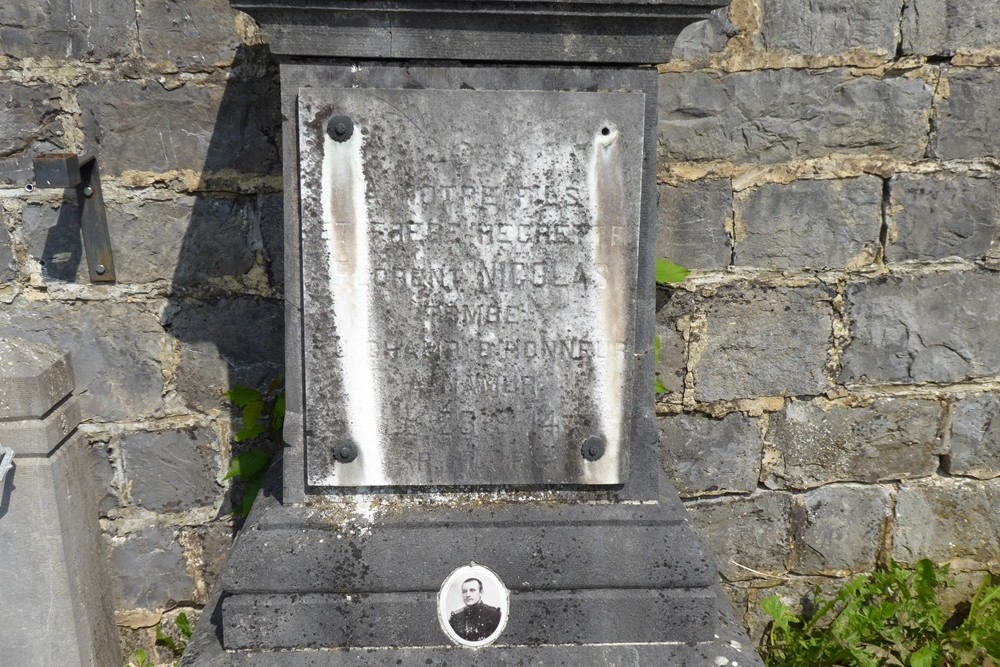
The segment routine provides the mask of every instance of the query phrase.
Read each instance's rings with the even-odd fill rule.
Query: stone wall
[[[661,67],[658,253],[697,270],[681,288],[661,294],[658,320],[662,346],[659,374],[668,391],[658,401],[666,470],[687,502],[693,520],[717,556],[728,592],[756,635],[764,628],[758,600],[777,591],[793,603],[814,587],[889,561],[949,560],[966,588],[1000,563],[995,524],[1000,508],[1000,249],[997,245],[1000,81],[1000,6],[992,0],[842,0],[805,3],[788,0],[733,0],[728,16],[688,31],[676,49],[682,59]]]
[[[277,73],[253,21],[231,10],[226,0],[33,0],[4,3],[0,11],[0,306],[0,332],[51,344],[72,351],[79,402],[89,421],[82,427],[90,442],[92,470],[102,490],[101,519],[109,562],[116,575],[113,593],[126,656],[140,645],[150,650],[162,612],[168,611],[167,630],[180,610],[194,617],[227,553],[233,530],[229,481],[222,481],[231,455],[231,415],[220,394],[234,383],[257,385],[280,373],[283,351],[280,128]],[[32,154],[63,149],[98,152],[118,279],[114,287],[89,284],[75,210],[75,194],[64,201],[63,190],[28,189]],[[168,651],[159,648],[158,662],[170,664]]]
[[[733,0],[729,15],[691,28],[677,46],[678,60],[661,68],[658,253],[696,270],[682,288],[660,294],[661,377],[669,392],[659,398],[666,468],[720,562],[728,590],[752,627],[760,629],[757,599],[776,590],[791,597],[891,558],[910,564],[922,557],[953,561],[967,582],[1000,563],[1000,543],[993,528],[1000,507],[1000,336],[1000,251],[996,247],[1000,147],[1000,6],[992,0]],[[276,71],[257,27],[222,0],[31,0],[0,7],[0,331],[70,349],[96,478],[103,489],[102,518],[125,652],[152,644],[156,622],[202,605],[232,537],[230,485],[222,480],[230,458],[231,414],[219,395],[232,384],[260,384],[280,372],[282,345],[281,183]],[[32,154],[62,149],[99,151],[119,283],[109,287],[88,284],[71,202],[59,191],[27,189]]]

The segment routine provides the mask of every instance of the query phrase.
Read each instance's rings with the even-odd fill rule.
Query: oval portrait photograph
[[[438,595],[438,611],[439,621],[444,632],[454,642],[462,646],[479,647],[490,645],[502,632],[509,616],[509,592],[498,576],[487,567],[473,563],[453,571],[444,581]]]

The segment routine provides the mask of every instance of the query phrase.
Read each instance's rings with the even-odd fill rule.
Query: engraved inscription
[[[635,343],[634,327],[643,140],[643,96],[638,93],[596,93],[301,89],[299,103],[308,483],[315,486],[534,484],[621,484],[627,455]],[[351,116],[356,132],[339,143],[325,137],[325,125],[335,115]],[[331,457],[332,446],[348,438],[359,447],[357,460],[340,464]],[[607,443],[604,456],[592,462],[580,456],[581,442],[594,435]]]

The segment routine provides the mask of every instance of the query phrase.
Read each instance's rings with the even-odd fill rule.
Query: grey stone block
[[[135,419],[154,412],[160,407],[163,388],[161,361],[167,339],[155,315],[140,305],[102,301],[74,303],[48,302],[27,302],[20,300],[0,310],[0,336],[15,336],[71,351],[76,393],[83,414],[95,420]]]
[[[733,214],[731,183],[727,180],[703,180],[677,186],[660,185],[658,191],[657,219],[657,256],[669,259],[690,269],[716,269],[730,266],[732,243],[727,229],[731,226]]]
[[[926,55],[950,55],[960,50],[969,50],[995,47],[1000,39],[1000,5],[988,0],[906,0],[904,5],[902,27],[902,45],[904,53]]]
[[[244,275],[254,266],[254,249],[261,247],[259,206],[256,197],[221,198],[199,196],[182,197],[175,201],[110,202],[107,206],[108,225],[115,253],[115,265],[118,283],[141,283],[159,280],[173,280],[176,286],[200,283],[215,277]],[[76,203],[67,200],[57,209],[47,205],[29,205],[23,212],[23,233],[28,253],[42,263],[42,272],[47,278],[87,283],[89,274],[83,256]]]
[[[150,525],[130,535],[110,539],[111,554],[110,565],[116,577],[114,589],[116,608],[120,610],[141,609],[163,609],[173,607],[178,603],[193,600],[196,594],[194,582],[187,569],[187,563],[180,545],[176,542],[174,529],[166,526]]]
[[[242,298],[224,300],[210,304],[184,302],[168,324],[170,333],[182,342],[177,384],[178,392],[189,405],[207,407],[218,406],[224,392],[236,385],[255,387],[268,382],[280,373],[283,361],[284,343],[283,309],[280,304],[260,299]]]
[[[222,491],[215,481],[219,468],[217,436],[210,428],[193,428],[156,432],[143,432],[126,435],[120,440],[124,472],[131,500],[136,505],[155,512],[171,512],[212,505]]]
[[[756,489],[759,475],[762,442],[757,420],[734,412],[719,420],[692,414],[671,415],[660,418],[660,445],[667,477],[679,493],[693,495],[716,492],[738,492],[749,493]]]
[[[95,494],[97,509],[103,518],[109,511],[118,507],[119,502],[114,480],[115,472],[106,443],[101,442],[91,444],[88,448],[88,463],[89,473],[88,478],[91,484],[92,489]]]
[[[17,276],[17,269],[15,262],[12,248],[10,242],[10,236],[4,221],[2,212],[0,215],[0,283],[14,281]]]
[[[764,396],[820,394],[826,386],[825,366],[832,333],[832,309],[829,303],[833,295],[825,289],[774,289],[755,291],[734,288],[722,290],[704,304],[707,320],[706,344],[694,366],[696,399],[704,401],[713,401]]]
[[[736,242],[734,265],[767,268],[837,268],[874,262],[877,253],[882,222],[882,179],[872,176],[837,180],[800,180],[785,184],[766,184],[737,193],[734,204],[736,220]]]
[[[0,338],[0,416],[0,420],[12,420],[41,417],[74,390],[74,378],[69,353],[45,345],[19,338]]]
[[[914,564],[923,557],[939,562],[961,559],[976,563],[991,563],[1000,558],[1000,538],[996,529],[1000,516],[1000,485],[995,481],[941,480],[924,484],[905,484],[898,490],[895,514],[896,519],[892,553],[892,559],[904,564]]]
[[[996,375],[1000,370],[1000,274],[983,271],[964,272],[893,278],[849,285],[846,292],[852,339],[841,357],[842,367],[841,379],[846,382],[949,382],[975,377]]]
[[[50,142],[63,129],[60,117],[61,103],[59,91],[54,86],[25,86],[14,83],[0,83],[0,96],[5,102],[0,108],[0,183],[24,183],[32,177],[31,158],[33,154],[46,152],[55,148]]]
[[[152,62],[168,61],[181,68],[206,69],[214,65],[228,65],[241,41],[235,30],[235,10],[231,9],[227,0],[189,0],[182,2],[175,0],[139,0],[137,7],[139,16],[138,31],[142,56]]]
[[[933,138],[933,156],[945,159],[956,159],[1000,156],[1000,117],[986,111],[1000,106],[1000,73],[987,68],[977,68],[965,70],[948,68],[943,75],[947,81],[949,93],[937,102],[936,131]]]
[[[129,0],[53,0],[45,3],[4,3],[0,10],[0,40],[5,55],[21,58],[81,59],[87,61],[95,61],[125,56],[130,54],[128,39],[135,29],[135,7]]]
[[[262,195],[259,200],[259,218],[261,234],[268,266],[270,280],[272,285],[279,288],[284,287],[284,250],[283,197],[279,195]]]
[[[717,614],[713,620],[717,635],[711,641],[686,643],[661,641],[649,644],[601,645],[588,642],[578,645],[546,646],[524,646],[496,645],[472,651],[458,647],[338,650],[278,650],[225,652],[220,642],[222,617],[218,595],[212,600],[196,626],[194,635],[181,661],[184,667],[326,667],[380,667],[386,665],[461,665],[469,667],[523,667],[527,665],[546,665],[554,667],[606,667],[610,665],[669,665],[697,667],[720,665],[747,667],[763,667],[737,616],[726,602],[723,593],[716,588]],[[281,631],[271,623],[268,631]]]
[[[28,455],[43,456],[47,455],[60,445],[74,431],[81,421],[81,413],[76,397],[71,397],[59,405],[42,419],[29,419],[6,421],[0,421],[0,443],[13,449],[16,455]]]
[[[796,551],[798,555],[796,571],[808,574],[868,571],[875,568],[883,525],[890,515],[890,492],[883,487],[833,485],[810,491],[804,498],[805,519],[798,539]]]
[[[997,181],[987,178],[977,178],[952,174],[928,175],[899,174],[890,180],[891,195],[890,204],[887,210],[890,228],[889,243],[885,252],[887,261],[932,260],[954,257],[973,260],[982,259],[988,254],[997,225]]]
[[[229,169],[247,173],[280,173],[280,164],[276,144],[279,125],[277,81],[269,79],[231,81],[224,87],[186,85],[171,91],[151,83],[145,87],[131,82],[83,85],[77,90],[86,136],[97,143],[102,156],[101,170],[108,175],[116,175],[128,170],[160,172],[179,169],[214,171]]]
[[[665,388],[670,392],[681,392],[684,388],[684,379],[687,365],[686,352],[686,345],[678,325],[680,319],[693,313],[693,297],[688,293],[677,290],[673,290],[662,296],[667,299],[657,313],[656,320],[656,332],[660,340],[659,364],[656,371]]]
[[[938,427],[942,412],[942,406],[934,401],[879,399],[871,407],[846,407],[842,405],[792,401],[787,403],[785,411],[771,416],[765,441],[779,456],[765,481],[770,487],[808,488],[836,481],[874,482],[932,475],[937,470],[938,460],[935,454]]]
[[[87,485],[85,439],[78,434],[49,457],[19,457],[0,491],[0,559],[8,576],[4,577],[0,621],[3,628],[3,663],[13,665],[114,665],[121,661],[99,538],[100,529],[91,491]]]
[[[733,497],[716,500],[693,501],[685,505],[699,535],[716,556],[721,574],[727,580],[734,581],[751,579],[760,576],[745,568],[778,575],[787,571],[792,551],[792,495],[780,492],[759,492],[747,497]]]
[[[899,19],[899,0],[836,0],[832,2],[793,3],[786,0],[763,0],[762,12],[761,38],[766,49],[814,55],[837,54],[854,49],[885,53],[888,57],[896,54],[896,32]]]
[[[275,649],[353,646],[383,647],[406,646],[441,646],[450,644],[438,623],[436,591],[399,594],[341,595],[336,594],[236,595],[223,601],[223,637],[227,649]],[[554,637],[562,644],[650,643],[669,637],[691,642],[708,641],[714,637],[715,593],[712,589],[676,590],[636,589],[610,591],[594,590],[511,592],[509,618],[499,642],[512,646],[551,644]]]
[[[950,474],[968,476],[985,479],[1000,476],[1000,397],[994,394],[983,394],[963,398],[957,401],[952,423],[950,442],[950,454],[948,458],[948,470]]]
[[[843,69],[816,72],[799,69],[782,69],[726,74],[703,72],[661,74],[660,79],[659,110],[659,154],[661,160],[696,160],[717,159],[741,162],[758,161],[768,163],[840,153],[882,154],[903,159],[920,159],[925,153],[932,92],[928,83],[920,79],[859,77]]]
[[[712,10],[710,18],[690,24],[681,31],[674,43],[671,54],[671,60],[695,60],[723,50],[727,46],[728,38],[735,35],[738,31],[733,24],[729,21],[727,8]]]

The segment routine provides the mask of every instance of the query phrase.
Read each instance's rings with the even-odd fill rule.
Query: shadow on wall
[[[96,149],[104,183],[108,219],[118,279],[116,291],[111,303],[97,301],[63,317],[78,320],[71,347],[85,414],[97,421],[138,421],[163,415],[188,414],[205,424],[212,410],[225,406],[221,394],[236,384],[260,388],[282,372],[284,350],[283,261],[279,93],[277,74],[266,46],[239,46],[226,81],[202,84],[195,81],[117,81],[84,84],[77,89],[85,141]],[[132,504],[154,512],[182,511],[213,504],[218,497],[219,449],[224,449],[212,427],[195,427],[123,436],[121,451]],[[24,223],[30,253],[40,260],[44,279],[88,284],[74,195],[69,190],[56,218],[50,206],[25,206]],[[159,286],[168,284],[166,303]],[[232,508],[228,501],[220,509],[224,515]]]

